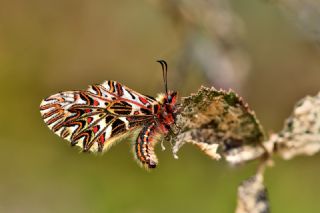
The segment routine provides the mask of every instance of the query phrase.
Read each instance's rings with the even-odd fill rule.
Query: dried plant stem
[[[202,87],[197,93],[183,99],[181,105],[181,114],[178,118],[177,124],[181,130],[179,135],[175,139],[173,150],[175,156],[184,143],[190,143],[196,145],[206,154],[216,160],[223,158],[231,164],[243,164],[249,161],[259,160],[260,162],[255,175],[245,181],[239,186],[238,193],[238,205],[235,213],[266,213],[270,212],[269,203],[267,197],[267,191],[263,183],[264,172],[267,166],[273,165],[272,158],[276,155],[287,160],[299,155],[305,155],[309,156],[317,153],[320,149],[320,93],[313,97],[309,96],[298,102],[294,108],[292,115],[286,121],[283,129],[280,133],[273,134],[268,137],[264,134],[264,131],[254,113],[242,99],[232,91],[215,90],[214,88],[210,88]]]

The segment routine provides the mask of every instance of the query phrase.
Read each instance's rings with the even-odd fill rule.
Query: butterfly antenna
[[[168,94],[167,83],[167,72],[168,66],[166,62],[167,61],[161,60],[156,61],[159,62],[161,65],[163,73],[163,78],[165,90],[166,94]]]

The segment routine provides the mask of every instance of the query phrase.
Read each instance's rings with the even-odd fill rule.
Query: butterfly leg
[[[164,139],[161,140],[161,145],[162,151],[166,150],[166,147],[164,145]]]
[[[136,140],[135,145],[134,152],[137,160],[142,163],[142,165],[146,166],[149,168],[155,168],[157,165],[158,161],[156,156],[154,152],[154,147],[157,141],[157,136],[158,132],[157,127],[155,123],[152,123],[152,124],[145,126],[140,132]]]

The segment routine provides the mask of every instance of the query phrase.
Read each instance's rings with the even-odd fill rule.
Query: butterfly
[[[155,144],[162,138],[167,136],[172,133],[178,111],[177,102],[177,91],[168,91],[167,84],[167,76],[168,64],[163,60],[159,60],[162,70],[165,90],[165,94],[159,94],[157,98],[141,94],[125,86],[118,82],[110,80],[99,84],[89,86],[87,90],[80,90],[60,92],[50,96],[42,101],[40,105],[40,112],[43,119],[46,124],[54,133],[70,142],[72,146],[80,146],[84,152],[102,152],[106,151],[116,142],[131,134],[135,136],[132,142],[133,153],[135,158],[139,164],[146,168],[156,168],[158,161],[154,151]]]

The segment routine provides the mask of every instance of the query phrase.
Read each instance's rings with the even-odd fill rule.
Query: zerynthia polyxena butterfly
[[[177,100],[177,92],[167,90],[167,63],[162,60],[158,60],[162,67],[165,90],[165,94],[161,94],[156,98],[141,94],[115,81],[106,81],[101,84],[91,85],[87,90],[71,91],[62,92],[52,95],[41,102],[40,111],[43,119],[48,126],[54,133],[70,142],[72,146],[78,145],[85,152],[102,152],[107,150],[113,144],[131,133],[136,132],[136,138],[132,139],[133,152],[135,157],[140,164],[147,168],[155,168],[157,164],[157,158],[154,152],[154,146],[159,139],[166,136],[170,133],[175,122],[177,111],[176,98]]]

